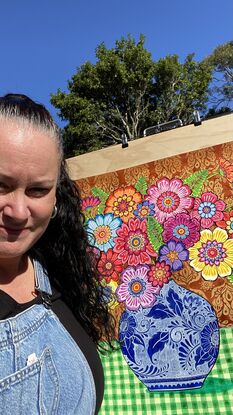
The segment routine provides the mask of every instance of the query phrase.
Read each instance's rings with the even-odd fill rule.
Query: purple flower
[[[181,269],[182,269],[183,265],[182,261],[184,261],[188,260],[189,254],[188,250],[187,250],[182,242],[177,242],[173,240],[172,240],[167,243],[167,244],[160,247],[158,260],[161,262],[161,261],[165,261],[168,265],[170,265],[172,271],[177,271]]]

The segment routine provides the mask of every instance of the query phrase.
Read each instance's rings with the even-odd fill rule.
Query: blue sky
[[[10,92],[25,93],[37,101],[45,104],[60,125],[62,125],[56,114],[57,110],[50,105],[50,94],[56,92],[58,88],[67,92],[67,83],[80,65],[88,60],[95,62],[95,47],[103,41],[109,49],[114,46],[116,40],[130,33],[137,40],[142,32],[146,37],[145,47],[151,52],[155,60],[170,54],[178,54],[182,60],[189,53],[194,52],[196,59],[200,60],[210,53],[218,45],[233,39],[233,0],[227,0],[166,0],[160,1],[154,0],[40,0],[7,0],[1,2],[0,17],[0,40],[1,62],[0,95]]]

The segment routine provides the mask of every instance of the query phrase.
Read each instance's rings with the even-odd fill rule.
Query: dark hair
[[[31,250],[31,254],[37,256],[45,263],[52,285],[61,292],[63,298],[83,327],[97,345],[104,338],[111,346],[114,330],[114,322],[107,309],[107,305],[103,300],[103,290],[99,282],[96,259],[90,247],[84,225],[84,217],[81,211],[81,199],[79,190],[69,177],[62,151],[61,133],[58,127],[45,107],[36,103],[26,96],[17,94],[8,94],[0,99],[0,119],[16,119],[28,123],[34,127],[46,131],[56,140],[61,157],[60,175],[56,192],[57,215],[50,222],[45,232]]]

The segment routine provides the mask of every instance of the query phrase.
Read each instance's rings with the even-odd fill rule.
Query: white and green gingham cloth
[[[105,375],[105,389],[104,398],[99,415],[205,415],[233,415],[233,329],[229,328],[225,329],[220,329],[220,349],[218,358],[214,367],[207,378],[203,387],[199,389],[175,392],[149,392],[145,386],[141,383],[128,366],[124,359],[120,349],[109,354],[101,357]]]

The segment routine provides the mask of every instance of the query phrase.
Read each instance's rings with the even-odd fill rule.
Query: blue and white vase
[[[137,311],[126,310],[121,316],[119,337],[123,354],[128,364],[135,374],[147,387],[151,391],[192,389],[201,387],[216,361],[219,350],[219,331],[217,318],[211,305],[202,297],[178,285],[171,279],[168,284],[164,285],[157,297],[155,305],[150,308],[142,308]]]

